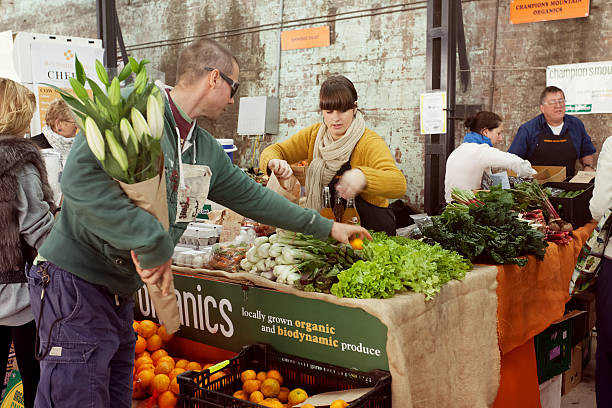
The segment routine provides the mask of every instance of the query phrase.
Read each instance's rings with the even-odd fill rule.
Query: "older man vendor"
[[[573,116],[565,114],[565,96],[562,90],[553,86],[544,89],[540,98],[540,106],[541,114],[522,125],[519,129],[508,151],[527,160],[533,165],[565,166],[567,176],[572,176],[576,173],[575,165],[578,158],[585,171],[594,171],[593,164],[593,155],[596,150],[581,120]]]

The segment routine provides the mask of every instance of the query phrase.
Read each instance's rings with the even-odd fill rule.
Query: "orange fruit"
[[[241,373],[241,380],[243,383],[247,381],[248,380],[255,380],[256,378],[256,374],[254,370],[246,370]],[[205,366],[205,370],[207,368],[209,368]]]
[[[168,390],[170,383],[169,377],[165,374],[157,374],[153,379],[150,385],[152,391],[157,393],[160,394]]]
[[[165,362],[169,364],[174,368],[175,367],[175,363],[173,358],[169,356],[163,356],[158,359],[156,365],[161,364],[159,363]]]
[[[264,400],[264,395],[259,391],[255,391],[249,395],[249,401],[256,403],[259,403]]]
[[[177,397],[170,391],[166,391],[162,393],[158,396],[157,403],[158,408],[171,408],[175,407],[178,401]]]
[[[275,398],[267,398],[260,402],[259,404],[266,407],[277,408],[283,408],[283,404],[278,400]]]
[[[349,241],[352,248],[356,250],[362,250],[363,248],[363,240],[357,237]]]
[[[138,334],[145,338],[146,339],[148,338],[157,332],[157,326],[153,321],[149,320],[142,320],[139,325],[138,330]]]
[[[185,359],[179,359],[175,364],[175,368],[182,368],[186,369],[186,368],[189,363],[189,361]]]
[[[139,366],[146,363],[149,364],[153,364],[153,360],[148,356],[143,356],[138,358],[135,361],[134,366],[135,366],[137,370]]]
[[[151,357],[155,364],[161,357],[169,356],[166,350],[162,349],[157,349],[159,350],[155,350],[151,355]]]
[[[133,389],[132,398],[135,399],[139,399],[143,398],[147,396],[147,392],[144,388],[139,386],[139,385],[135,380],[133,383]]]
[[[144,338],[139,335],[138,335],[135,347],[135,353],[138,354],[144,352],[147,346],[147,342]]]
[[[260,390],[261,384],[262,384],[260,381],[252,379],[253,380],[246,380],[243,385],[243,391],[250,395],[252,392]]]
[[[151,363],[144,363],[146,364],[141,364],[138,368],[136,372],[137,374],[142,371],[145,370],[150,370],[154,371],[155,370],[155,366]]]
[[[169,374],[174,368],[173,364],[167,361],[160,361],[155,368],[155,374]]]
[[[344,408],[348,406],[349,404],[343,400],[339,399],[334,401],[330,404],[330,408]]]
[[[296,405],[304,401],[308,398],[308,394],[302,389],[300,388],[296,388],[289,393],[288,398],[288,403],[291,405]]]
[[[186,371],[185,369],[181,368],[175,368],[170,372],[169,377],[171,381],[179,374]]]
[[[288,395],[290,391],[288,388],[284,387],[280,387],[280,391],[278,396],[277,398],[283,403],[287,403],[288,401]]]
[[[262,383],[261,384],[261,390],[262,394],[266,397],[271,397],[273,398],[278,396],[280,391],[280,385],[279,381],[274,378],[268,378]]]
[[[193,362],[189,362],[185,368],[188,371],[200,371],[202,370],[202,366],[198,362],[192,361]]]
[[[170,383],[169,390],[178,395],[180,394],[179,389],[179,385],[176,377],[172,379]]]
[[[283,378],[279,371],[275,370],[269,370],[267,373],[267,378],[271,378],[276,379],[279,383],[281,386],[283,383]]]
[[[140,324],[139,322],[134,320],[133,323],[133,329],[135,332],[139,332],[138,331]]]
[[[209,381],[210,382],[214,381],[220,378],[225,376],[227,374],[223,371],[220,371],[216,372],[210,376]]]
[[[242,390],[237,390],[239,391],[234,392],[233,397],[244,400],[248,401],[249,400],[249,396],[246,392]]]
[[[149,369],[141,371],[137,374],[136,379],[140,386],[144,388],[149,386],[155,376],[155,374],[153,370]]]
[[[256,379],[261,381],[263,382],[267,377],[267,373],[265,371],[261,371],[257,373],[256,378]]]
[[[164,342],[168,342],[169,341],[173,338],[174,334],[168,334],[164,325],[162,325],[158,328],[157,332],[158,336],[159,334],[160,336]]]
[[[139,358],[145,356],[150,357],[151,355],[148,351],[144,350],[143,352],[139,353],[136,354],[136,358]]]
[[[160,336],[156,334],[154,334],[149,337],[148,337],[146,341],[147,343],[147,350],[152,351],[152,352],[158,350],[162,347],[162,341]]]

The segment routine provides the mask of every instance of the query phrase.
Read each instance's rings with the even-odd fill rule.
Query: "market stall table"
[[[181,291],[181,274],[190,273],[189,279],[199,282],[204,295],[211,295],[211,279],[229,280],[222,285],[244,287],[245,303],[261,289],[250,285],[264,286],[281,292],[266,290],[269,296],[276,296],[276,316],[281,317],[290,313],[291,303],[300,300],[327,304],[332,312],[339,307],[348,315],[356,308],[366,312],[366,317],[374,318],[387,327],[386,339],[383,343],[388,361],[388,368],[392,375],[392,394],[393,406],[403,408],[445,406],[486,407],[492,404],[496,396],[499,380],[499,357],[496,314],[497,307],[496,290],[497,267],[489,266],[476,266],[463,281],[453,281],[443,287],[441,291],[433,300],[424,301],[424,295],[412,292],[406,292],[385,300],[373,299],[340,299],[332,295],[303,292],[288,286],[276,283],[252,274],[233,274],[217,271],[201,271],[206,275],[192,276],[197,270],[186,268],[175,268],[177,290]],[[364,344],[375,334],[367,320],[363,319],[348,332],[349,328],[335,336],[359,336]],[[242,313],[243,308],[233,300],[231,313]],[[360,367],[361,361],[347,361],[346,367]],[[327,311],[322,309],[320,319],[325,320]],[[303,355],[318,361],[324,361],[312,355]],[[216,290],[229,289],[218,286],[219,282],[215,282]],[[235,336],[241,328],[235,327]],[[227,345],[232,339],[226,337]],[[306,344],[299,347],[306,350]]]

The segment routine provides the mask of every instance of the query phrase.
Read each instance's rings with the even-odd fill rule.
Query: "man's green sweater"
[[[131,296],[143,284],[131,260],[130,250],[134,250],[143,268],[151,268],[159,265],[171,258],[174,247],[185,230],[187,223],[175,223],[177,192],[179,178],[176,125],[167,99],[165,105],[165,130],[163,138],[170,229],[166,231],[152,215],[133,204],[116,181],[106,174],[89,148],[82,132],[77,135],[63,172],[61,186],[64,199],[61,211],[49,236],[39,251],[42,256],[65,270],[91,283],[103,286],[111,293],[123,296]],[[312,210],[301,208],[250,179],[242,170],[233,165],[221,146],[208,132],[196,126],[191,139],[192,145],[184,151],[181,157],[184,163],[206,165],[212,170],[209,198],[213,201],[259,222],[309,234],[323,239],[328,237],[333,223]]]

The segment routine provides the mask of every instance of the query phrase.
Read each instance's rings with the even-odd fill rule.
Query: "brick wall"
[[[321,119],[317,108],[319,85],[330,74],[344,74],[354,82],[359,95],[359,105],[366,115],[367,125],[385,139],[408,181],[407,200],[417,207],[423,206],[423,137],[419,133],[419,95],[425,89],[426,1],[410,0],[406,2],[353,0],[335,1],[316,0],[308,2],[284,0],[283,21],[320,17],[317,21],[299,28],[329,24],[331,29],[330,47],[285,51],[281,54],[280,92],[280,135],[266,137],[265,143],[280,140]],[[538,114],[538,94],[545,84],[546,65],[612,60],[612,2],[605,0],[591,0],[591,17],[584,19],[514,25],[508,24],[509,0],[463,0],[467,44],[473,79],[466,92],[457,91],[457,103],[479,104],[502,115],[505,121],[507,147],[520,124]],[[280,19],[280,2],[233,0],[229,2],[116,0],[126,46],[141,45],[131,52],[136,58],[150,58],[153,66],[164,73],[168,84],[174,84],[177,54],[190,37],[207,34],[215,37],[235,52],[241,64],[239,96],[274,95],[278,52],[278,30],[267,30],[265,25],[278,23]],[[88,0],[58,1],[26,0],[0,0],[0,30],[29,31],[96,38],[95,2]],[[217,137],[234,138],[239,148],[237,163],[244,166],[251,164],[253,139],[235,136],[239,99],[216,124],[203,119],[199,123]],[[606,136],[612,135],[611,115],[583,115],[582,118],[598,149]],[[174,45],[141,44],[175,39]],[[463,135],[462,126],[457,126],[457,141]]]

